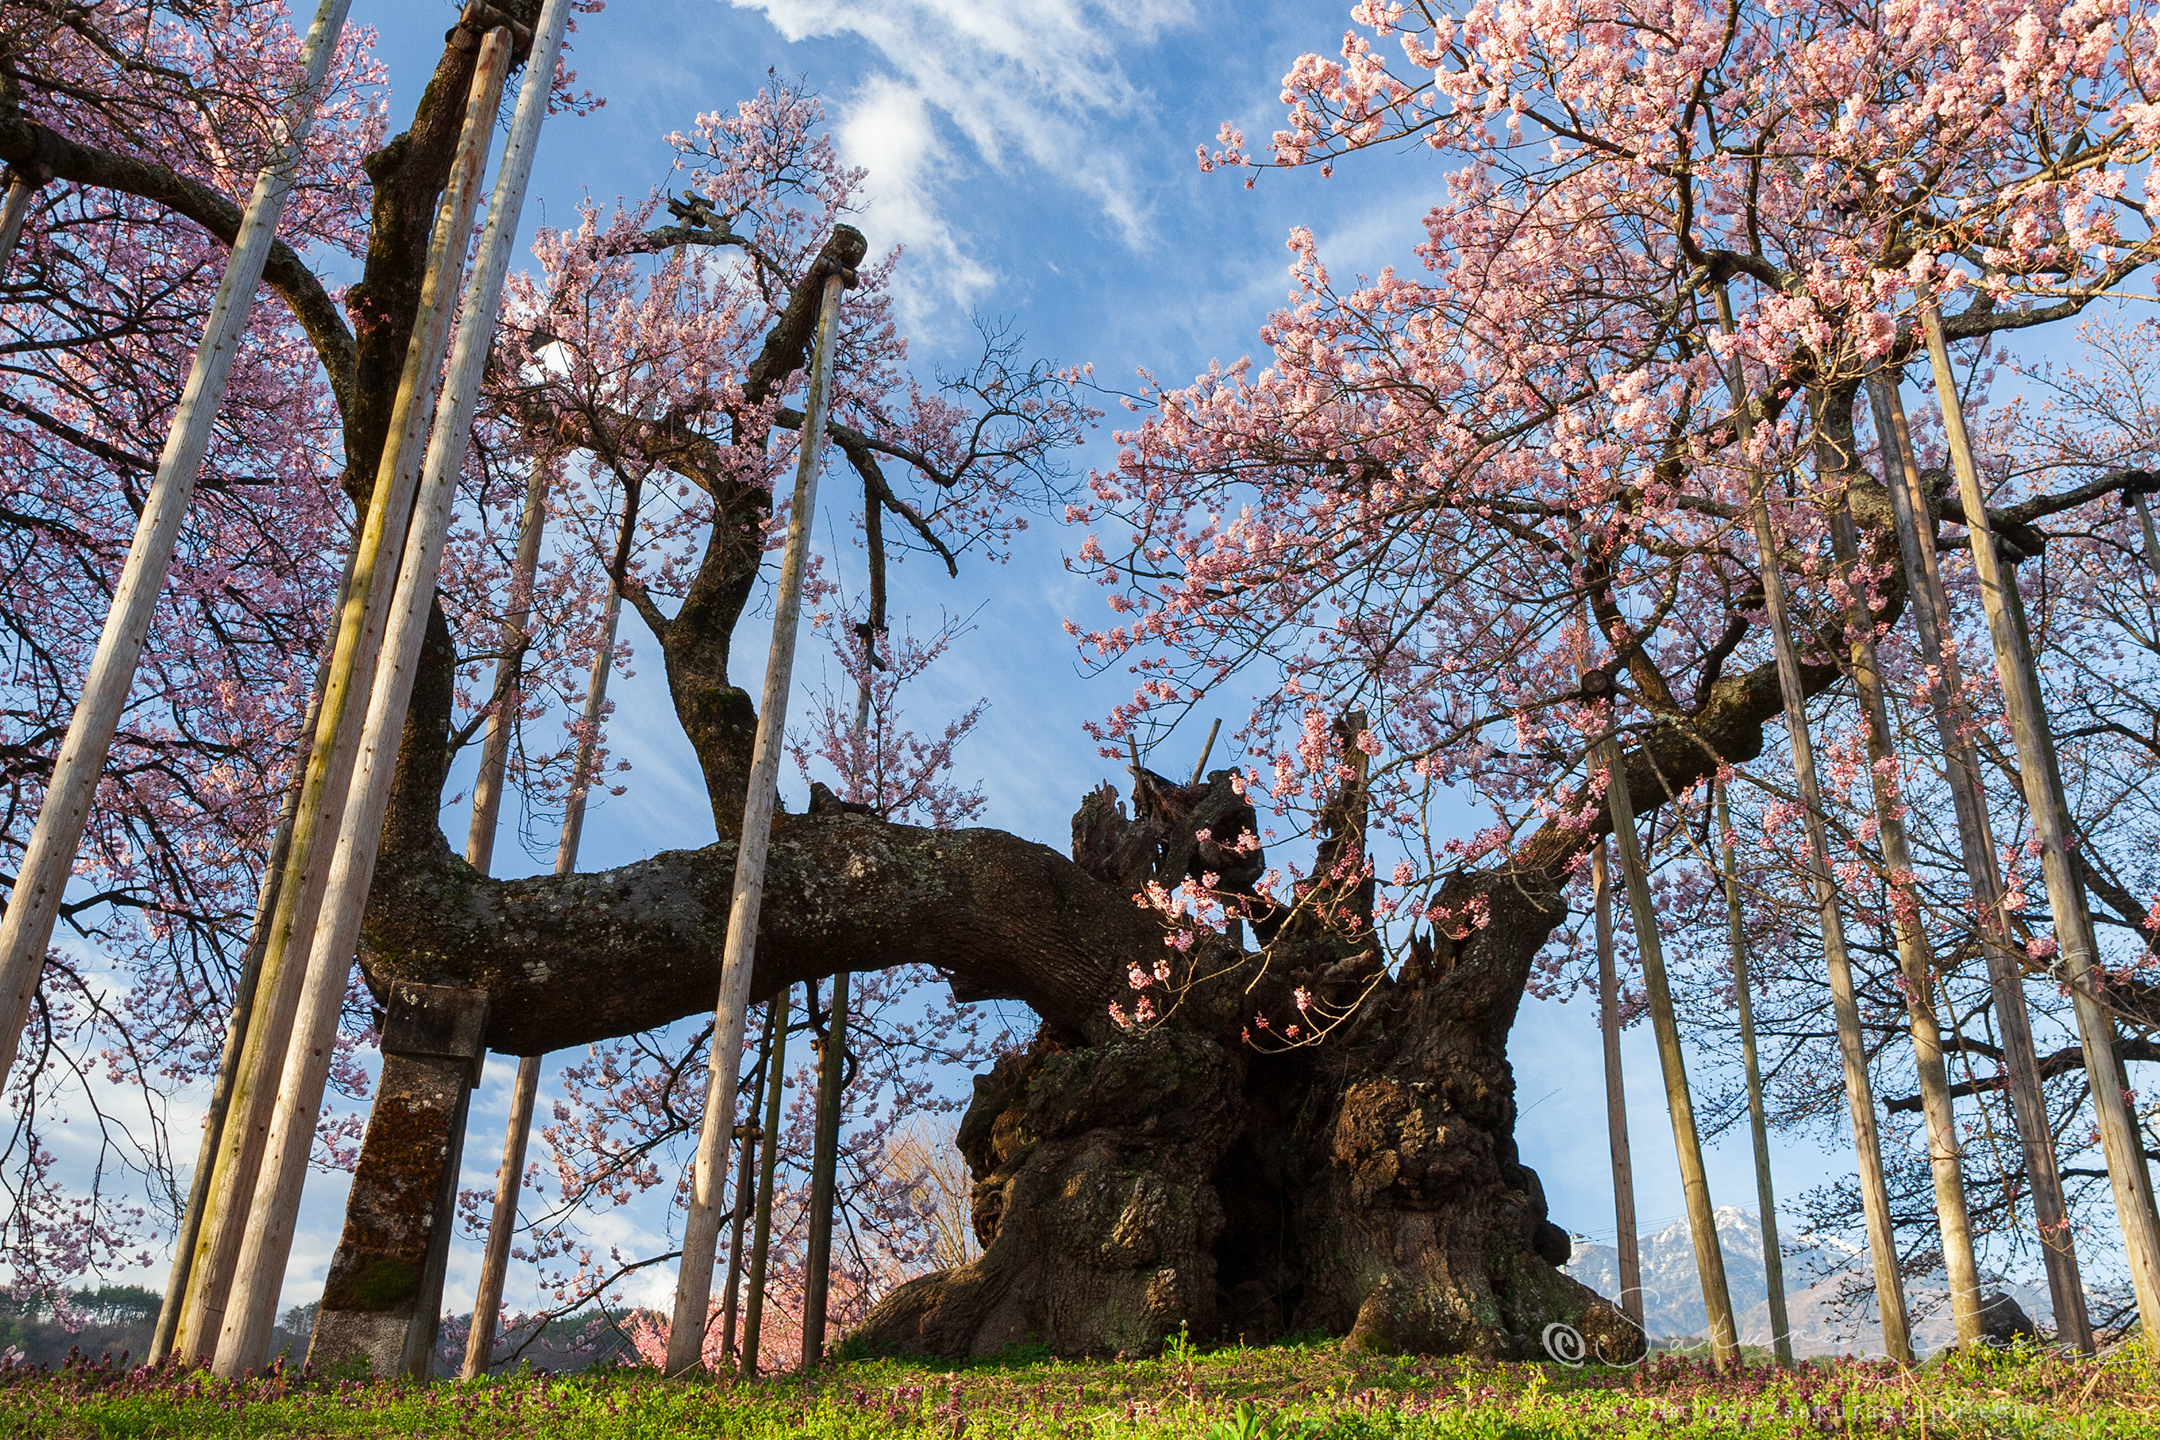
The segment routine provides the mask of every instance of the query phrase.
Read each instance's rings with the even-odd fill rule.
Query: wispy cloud
[[[882,74],[870,76],[849,102],[836,133],[845,158],[869,171],[875,225],[881,236],[906,246],[916,264],[903,273],[903,301],[915,312],[938,308],[930,299],[963,311],[996,281],[993,272],[971,253],[941,209],[934,176],[951,165],[949,150],[937,134],[935,121],[921,93],[903,81]]]
[[[1149,96],[1127,76],[1119,57],[1192,21],[1191,0],[888,0],[875,6],[829,0],[731,0],[739,8],[757,11],[789,42],[847,37],[868,46],[878,58],[852,93],[838,104],[838,134],[846,159],[870,169],[873,210],[880,232],[924,255],[948,298],[964,302],[996,279],[949,210],[949,187],[938,180],[982,169],[1005,176],[1029,170],[1086,196],[1124,245],[1138,250],[1146,238],[1148,208],[1119,139],[1151,105]]]

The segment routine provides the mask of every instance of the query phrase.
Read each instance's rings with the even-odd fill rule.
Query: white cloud
[[[920,264],[903,269],[898,276],[902,302],[915,317],[941,310],[923,290],[942,292],[936,298],[962,311],[995,281],[995,275],[966,250],[939,209],[932,176],[952,163],[948,147],[939,139],[930,111],[920,93],[905,83],[883,74],[870,76],[848,105],[836,137],[846,160],[869,171],[872,198],[869,213],[881,238],[903,245]]]
[[[942,210],[937,175],[957,174],[959,163],[939,124],[957,133],[980,164],[1001,175],[1032,168],[1088,196],[1124,244],[1138,250],[1146,239],[1147,213],[1133,169],[1112,136],[1153,105],[1149,96],[1125,75],[1119,56],[1191,21],[1190,0],[890,0],[874,6],[827,0],[730,0],[762,15],[790,42],[847,36],[870,46],[880,61],[844,104],[838,133],[845,157],[871,170],[872,205],[881,232],[918,251],[940,272],[939,286],[961,301],[992,283],[992,274],[968,253],[965,235]]]

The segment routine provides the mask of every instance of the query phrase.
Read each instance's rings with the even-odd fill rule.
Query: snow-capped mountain
[[[1781,1232],[1788,1314],[1796,1353],[1873,1353],[1881,1349],[1880,1329],[1873,1321],[1841,1323],[1830,1306],[1840,1269],[1865,1263],[1863,1253],[1837,1238]],[[1691,1238],[1685,1220],[1678,1220],[1640,1239],[1646,1327],[1653,1338],[1703,1335],[1707,1327]],[[1728,1283],[1742,1343],[1769,1347],[1772,1338],[1760,1223],[1753,1211],[1721,1206],[1715,1213]],[[1924,1353],[1948,1345],[1955,1337],[1948,1308],[1946,1283],[1940,1275],[1908,1282],[1908,1308],[1912,1312],[1915,1347]],[[1613,1246],[1577,1241],[1566,1273],[1608,1298],[1619,1294],[1618,1252]],[[2006,1283],[1990,1286],[2012,1295],[2032,1319],[2044,1327],[2053,1323],[2044,1285]]]

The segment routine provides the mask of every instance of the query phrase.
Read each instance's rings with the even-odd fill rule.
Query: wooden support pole
[[[546,519],[546,493],[552,457],[544,454],[535,457],[525,494],[511,578],[508,610],[498,632],[499,653],[491,690],[495,708],[488,717],[474,789],[465,858],[480,874],[489,874],[497,834],[509,748],[522,698],[523,661],[529,644],[531,596]]]
[[[739,1142],[739,1163],[730,1218],[731,1240],[724,1288],[722,1353],[737,1356],[737,1331],[744,1264],[744,1239],[756,1182],[755,1159],[765,1135],[758,1123],[765,1103],[766,1087],[771,1081],[782,1016],[781,1010],[768,1002],[763,1041],[754,1074],[748,1107],[749,1123],[734,1128]]]
[[[642,491],[642,476],[634,476],[626,483],[623,515],[619,526],[617,548],[602,616],[601,633],[589,673],[586,699],[581,717],[580,740],[574,757],[572,787],[558,844],[555,872],[559,877],[575,872],[590,788],[593,782],[599,734],[606,714],[606,698],[618,632],[627,555],[633,542]]]
[[[776,602],[775,624],[753,750],[716,1011],[704,1115],[687,1213],[666,1365],[669,1375],[684,1373],[700,1365],[721,1216],[721,1199],[727,1139],[732,1125],[763,886],[801,604],[830,391],[833,342],[841,295],[849,275],[829,265],[825,275],[800,446],[797,478]]]
[[[1610,734],[1590,748],[1590,763],[1605,774],[1604,798],[1619,858],[1643,972],[1646,1001],[1657,1046],[1691,1238],[1714,1365],[1722,1371],[1741,1364],[1738,1335],[1671,989],[1619,739]],[[1612,681],[1606,672],[1591,667],[1586,657],[1580,666],[1585,697],[1607,700],[1606,725],[1613,724]],[[1608,1105],[1616,1091],[1617,1051],[1608,1050]],[[1591,636],[1600,634],[1593,609],[1586,626]],[[1577,537],[1575,563],[1580,570],[1587,564]],[[1617,979],[1608,1008],[1617,1013]],[[1603,857],[1601,845],[1592,862],[1598,868]]]
[[[154,1366],[173,1352],[198,1240],[209,1201],[210,1186],[237,1082],[246,1039],[255,1018],[263,960],[300,800],[300,784],[289,783],[265,861],[253,921],[207,1111],[188,1199],[174,1243],[172,1266],[146,1360]],[[329,671],[330,655],[322,656],[291,763],[299,770],[306,769]]]
[[[1744,921],[1724,780],[1713,783],[1716,821],[1720,835],[1722,868],[1749,1113],[1773,1350],[1779,1364],[1790,1366],[1795,1363],[1788,1312],[1767,1129],[1767,1120],[1753,1015]]]
[[[2143,1145],[2124,1098],[2124,1078],[2114,1050],[2114,1025],[2094,994],[2097,943],[2070,854],[2074,828],[2059,784],[2053,743],[2033,654],[2015,614],[2015,576],[1998,553],[1960,403],[1941,319],[1930,296],[1921,295],[1921,316],[1979,587],[1997,662],[2005,709],[2017,749],[2034,837],[2041,844],[2043,870],[2057,943],[2072,996],[2099,1131],[2124,1242],[2125,1258],[2145,1335],[2160,1335],[2160,1238],[2148,1196]]]
[[[848,1029],[850,972],[836,973],[826,1032],[819,1050],[818,1092],[813,1148],[801,1359],[806,1374],[823,1363],[827,1315],[833,1221],[836,1196],[838,1138],[845,1080],[846,1034]]]
[[[305,968],[306,950],[328,875],[333,837],[341,821],[364,708],[347,702],[372,686],[374,667],[417,475],[404,465],[392,476],[379,475],[352,550],[338,604],[330,666],[305,767],[288,855],[276,889],[253,1013],[244,1038],[231,1099],[203,1209],[174,1342],[175,1354],[210,1359],[218,1342],[236,1264],[250,1224],[249,1205],[275,1109],[276,1095]],[[440,216],[431,258],[440,247],[443,229]],[[439,368],[441,353],[438,345],[428,363]]]
[[[213,425],[286,200],[293,186],[350,0],[321,0],[302,51],[303,80],[286,115],[286,138],[256,182],[210,311],[74,715],[56,762],[0,926],[0,1083],[7,1079],[31,1008],[90,809],[193,492]]]
[[[1735,433],[1750,494],[1750,513],[1760,556],[1766,611],[1774,645],[1787,729],[1802,800],[1808,843],[1807,867],[1813,882],[1853,1129],[1859,1181],[1886,1355],[1901,1366],[1915,1361],[1881,1153],[1879,1133],[1863,1035],[1829,853],[1827,829],[1806,714],[1806,698],[1797,647],[1793,639],[1780,561],[1780,548],[1771,522],[1765,477],[1748,453],[1752,436],[1751,404],[1736,354],[1725,369],[1733,401]],[[1729,337],[1737,334],[1729,299],[1722,283],[1713,287],[1721,326]]]
[[[2139,519],[2142,534],[2144,554],[2155,578],[2156,584],[2160,584],[2160,534],[2156,529],[2146,494],[2139,492],[2130,497],[2132,505]]]
[[[1646,1331],[1640,1257],[1639,1223],[1636,1210],[1621,1050],[1620,998],[1614,947],[1613,911],[1607,845],[1602,839],[1592,854],[1592,881],[1600,991],[1600,1028],[1602,1036],[1609,1139],[1615,1202],[1616,1244],[1621,1291],[1620,1308],[1639,1329]]]
[[[1220,729],[1221,721],[1219,717],[1212,721],[1209,733],[1199,758],[1196,763],[1190,784],[1196,786],[1204,779],[1207,762]]]
[[[512,44],[509,29],[497,26],[482,41],[461,137],[431,243],[429,269],[377,485],[381,488],[421,462],[409,537],[398,570],[323,899],[307,952],[308,964],[218,1346],[214,1369],[235,1376],[258,1362],[272,1325],[344,994],[371,879],[411,685],[429,615],[482,373],[491,349],[500,295],[539,127],[553,82],[552,46],[534,47],[460,320],[440,406],[429,405]],[[549,0],[559,28],[568,0]]]
[[[1872,637],[1874,621],[1854,586],[1849,619],[1852,671],[1866,726],[1873,803],[1890,898],[1890,920],[1899,959],[1922,1106],[1936,1208],[1957,1343],[1968,1348],[1985,1342],[1980,1286],[1962,1171],[1962,1156],[1935,1003],[1938,967],[1926,934],[1900,794],[1890,772],[1897,762],[1877,650]],[[1831,513],[1833,547],[1841,567],[1851,576],[1861,561],[1857,530],[1848,506],[1836,506]]]
[[[1958,652],[1950,637],[1948,601],[1935,550],[1935,524],[1911,446],[1904,412],[1895,387],[1879,372],[1869,386],[1908,586],[1908,604],[1920,634],[1922,660],[1938,670],[1930,703],[1959,831],[1964,866],[1973,891],[1975,917],[1992,990],[1996,1026],[2048,1281],[2058,1340],[2088,1354],[2094,1347],[2077,1253],[2062,1186],[2025,992],[2021,960],[2008,932],[1994,838],[1976,750],[1966,728]]]
[[[534,1117],[542,1056],[521,1056],[515,1080],[504,1148],[461,1378],[474,1379],[487,1373],[494,1346],[531,1124]],[[637,521],[642,476],[626,484],[624,507],[598,643],[590,672],[578,746],[573,761],[572,783],[553,872],[561,877],[575,872],[617,635],[625,568]],[[536,483],[529,491],[525,530],[537,531],[532,518],[540,498]]]
[[[485,1375],[491,1363],[508,1264],[543,1057],[520,1057],[514,1082],[503,1157],[497,1173],[496,1192],[461,1377],[470,1380]]]
[[[0,279],[4,277],[11,263],[29,209],[40,187],[21,172],[10,167],[8,174],[8,183],[4,202],[0,202]]]
[[[766,1109],[762,1124],[763,1137],[747,1286],[740,1373],[747,1378],[757,1374],[780,1131],[789,1002],[789,991],[784,990],[769,1003],[775,1008],[777,1023],[766,1082]]]
[[[1705,1307],[1713,1361],[1721,1371],[1740,1364],[1736,1325],[1699,1136],[1655,910],[1618,742],[1607,738],[1598,748],[1608,778],[1605,792],[1643,968],[1646,993],[1659,1053],[1683,1187],[1683,1194]]]

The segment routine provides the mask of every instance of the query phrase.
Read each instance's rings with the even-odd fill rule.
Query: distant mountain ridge
[[[1860,1252],[1839,1239],[1809,1234],[1781,1234],[1789,1319],[1796,1354],[1877,1353],[1881,1350],[1880,1328],[1871,1318],[1860,1324],[1839,1321],[1831,1306],[1838,1271],[1860,1259]],[[1641,1237],[1645,1327],[1653,1339],[1704,1335],[1708,1329],[1690,1234],[1684,1219]],[[1714,1211],[1741,1343],[1769,1347],[1772,1340],[1760,1221],[1754,1212],[1729,1206]],[[1908,1282],[1908,1307],[1914,1314],[1914,1346],[1924,1354],[1944,1347],[1956,1339],[1947,1301],[1947,1282],[1939,1275]],[[1618,1254],[1616,1247],[1577,1240],[1565,1273],[1610,1299],[1620,1293]],[[2003,1281],[1986,1288],[2011,1294],[2038,1325],[2053,1326],[2045,1286]]]

